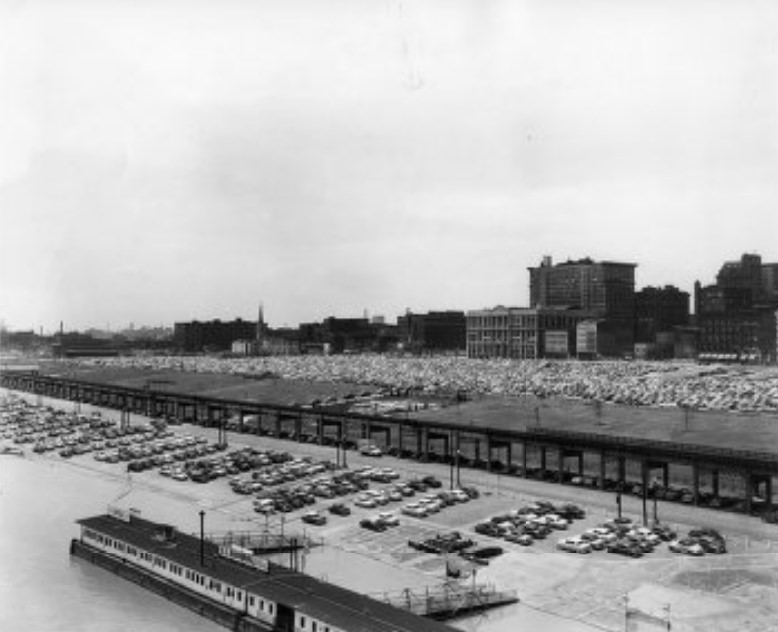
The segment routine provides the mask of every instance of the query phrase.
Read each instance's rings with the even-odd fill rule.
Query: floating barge
[[[171,526],[146,520],[133,513],[114,512],[80,520],[81,538],[72,540],[70,551],[72,555],[89,561],[226,627],[241,632],[452,632],[453,628],[441,622],[380,600],[317,579],[308,575],[270,562],[235,544],[218,544],[180,532]]]

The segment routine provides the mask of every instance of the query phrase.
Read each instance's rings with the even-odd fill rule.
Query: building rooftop
[[[217,545],[208,541],[204,542],[204,567],[200,562],[201,540],[197,537],[179,532],[168,526],[131,515],[128,522],[110,515],[102,515],[79,520],[80,525],[158,556],[181,566],[274,602],[284,604],[326,624],[350,632],[451,632],[451,627],[437,621],[419,616],[364,595],[317,579],[308,575],[271,563],[267,572],[247,566],[219,555]]]

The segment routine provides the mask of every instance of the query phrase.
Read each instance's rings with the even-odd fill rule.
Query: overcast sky
[[[255,319],[260,299],[271,327],[337,316],[385,315],[390,322],[402,312],[528,305],[528,271],[547,253],[556,261],[584,257],[637,263],[637,286],[674,284],[691,293],[695,279],[711,283],[722,263],[751,251],[778,262],[778,4],[772,0],[602,0],[427,0],[65,0],[0,2],[0,318],[12,329],[70,329],[156,325],[195,319]]]

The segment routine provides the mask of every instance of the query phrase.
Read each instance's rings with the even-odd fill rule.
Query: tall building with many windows
[[[604,323],[604,327],[610,332],[608,347],[598,351],[603,355],[614,355],[631,354],[633,350],[635,322],[635,269],[638,264],[607,261],[596,262],[589,258],[574,261],[570,260],[554,265],[550,256],[545,256],[539,267],[530,267],[530,305],[536,308],[562,308],[583,310]]]
[[[761,256],[754,254],[743,254],[740,260],[725,262],[718,272],[715,285],[702,286],[699,280],[695,285],[695,315],[700,334],[699,350],[706,358],[722,354],[742,360],[771,360],[775,358],[776,335],[775,330],[776,309],[778,305],[778,286],[775,279],[778,274],[778,264],[762,264]]]

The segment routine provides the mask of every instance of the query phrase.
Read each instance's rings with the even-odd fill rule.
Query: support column
[[[545,478],[547,449],[546,446],[540,445],[540,466],[542,477]]]
[[[694,501],[694,505],[697,506],[699,501],[700,481],[700,468],[697,462],[692,462],[693,487]]]
[[[486,436],[487,449],[486,470],[491,473],[492,467],[492,451],[493,449],[491,437],[488,433]]]
[[[719,470],[712,470],[712,489],[714,497],[719,498]]]
[[[625,482],[626,472],[626,457],[622,456],[618,456],[618,482]]]
[[[753,486],[753,479],[749,471],[744,471],[743,474],[745,482],[745,493],[746,491],[745,506],[746,506],[745,510],[748,515],[750,515],[752,508]]]
[[[648,525],[647,498],[649,479],[649,470],[647,461],[645,459],[641,459],[641,474],[642,496],[643,525],[647,527]]]
[[[563,483],[564,479],[564,450],[561,448],[557,448],[558,454],[558,472],[557,470],[558,483]]]
[[[606,468],[606,454],[603,449],[600,453],[600,466],[599,487],[601,490],[605,490]]]
[[[527,455],[528,445],[526,441],[522,445],[522,473],[524,478],[527,478]]]

